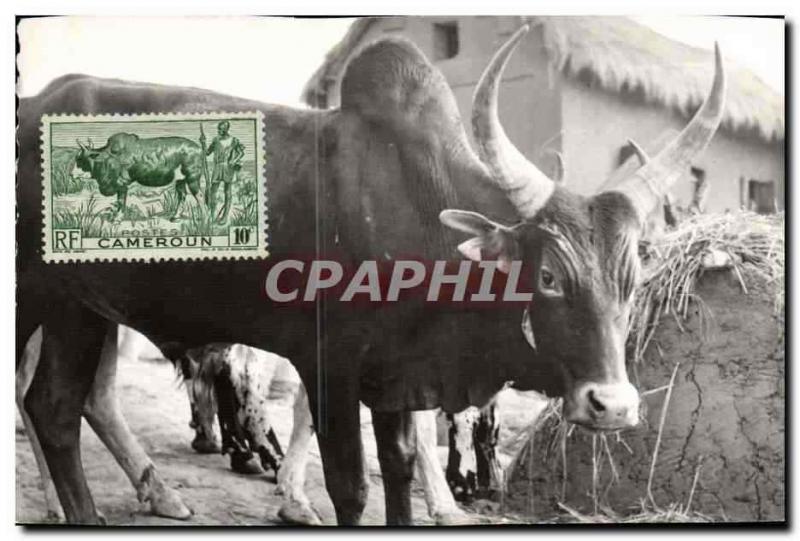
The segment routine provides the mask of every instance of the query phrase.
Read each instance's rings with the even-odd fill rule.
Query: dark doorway
[[[438,61],[455,57],[459,51],[459,41],[458,24],[455,22],[449,22],[445,23],[436,23],[433,25],[434,35],[433,45],[434,59]]]
[[[747,199],[746,207],[751,210],[760,214],[769,214],[777,212],[777,206],[775,190],[775,183],[772,181],[763,181],[752,179],[748,181]]]

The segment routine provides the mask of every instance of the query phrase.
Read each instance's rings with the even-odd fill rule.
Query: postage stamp
[[[210,259],[222,257],[267,257],[267,211],[263,115],[259,112],[125,115],[44,116],[42,121],[44,244],[44,260],[50,262],[149,259]]]

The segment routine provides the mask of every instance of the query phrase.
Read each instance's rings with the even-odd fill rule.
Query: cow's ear
[[[474,261],[489,260],[497,260],[499,270],[508,273],[512,261],[517,258],[518,252],[517,238],[514,229],[492,221],[476,212],[448,209],[440,213],[440,222],[449,227],[473,235],[470,239],[458,245],[458,250],[466,257]]]

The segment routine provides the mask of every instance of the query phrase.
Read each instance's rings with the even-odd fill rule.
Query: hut
[[[512,141],[545,172],[554,171],[557,166],[553,151],[560,152],[566,164],[566,180],[575,191],[590,194],[602,187],[612,173],[633,155],[630,138],[652,153],[664,142],[663,133],[681,129],[702,102],[712,80],[713,60],[711,49],[698,49],[670,39],[627,18],[619,17],[395,17],[358,19],[304,87],[303,100],[312,107],[329,108],[339,105],[339,84],[349,58],[363,46],[386,35],[403,36],[414,42],[444,73],[456,97],[463,119],[470,119],[472,93],[484,67],[502,42],[525,21],[533,28],[507,67],[501,92],[500,117]],[[784,209],[784,98],[749,71],[726,59],[729,83],[724,124],[703,156],[686,172],[685,181],[677,184],[673,197],[678,206],[688,207],[698,181],[707,183],[712,194],[705,210],[716,213],[743,208],[767,214]]]

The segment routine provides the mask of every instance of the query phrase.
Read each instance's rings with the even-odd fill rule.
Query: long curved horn
[[[82,152],[84,152],[86,151],[86,147],[82,144],[78,138],[76,138],[76,142],[79,148]]]
[[[721,52],[718,43],[715,43],[715,73],[713,83],[708,97],[692,119],[678,136],[658,154],[618,184],[613,190],[627,194],[643,218],[662,200],[676,180],[688,169],[693,160],[705,149],[718,128],[723,116],[726,84]]]
[[[503,188],[522,218],[532,218],[549,198],[554,188],[554,182],[523,156],[521,152],[510,142],[501,125],[498,115],[498,105],[499,83],[508,60],[518,44],[529,30],[529,25],[524,25],[499,49],[485,70],[476,88],[473,100],[472,122],[473,132],[480,157],[497,183]]]

